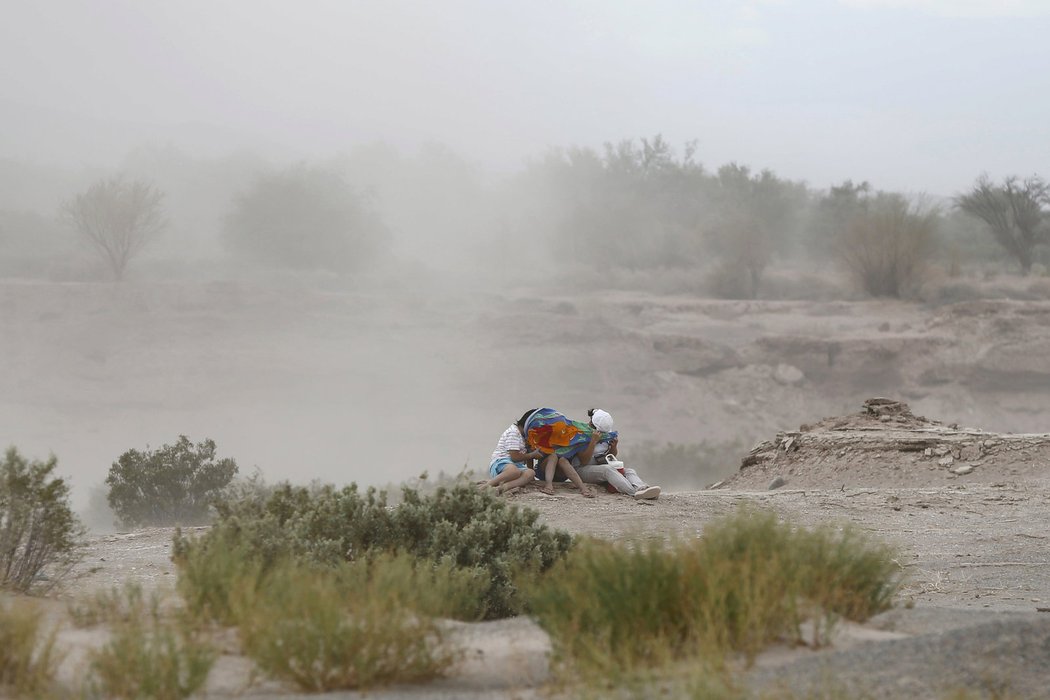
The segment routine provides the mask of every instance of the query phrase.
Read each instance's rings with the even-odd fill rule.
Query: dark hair
[[[593,417],[593,414],[598,410],[600,410],[597,408],[589,408],[587,412],[587,416],[589,417]]]
[[[527,410],[516,423],[520,431],[524,432],[525,423],[529,416],[537,410],[537,408]]]

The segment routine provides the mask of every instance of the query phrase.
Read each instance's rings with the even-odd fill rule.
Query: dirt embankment
[[[802,426],[796,431],[784,431],[754,447],[742,460],[739,472],[718,484],[719,488],[748,489],[789,487],[793,488],[912,487],[944,486],[956,483],[990,483],[1005,482],[1046,483],[1050,478],[1050,434],[1002,434],[945,424],[913,414],[907,404],[889,399],[875,398],[866,401],[862,410],[852,415],[825,419],[815,424]]]

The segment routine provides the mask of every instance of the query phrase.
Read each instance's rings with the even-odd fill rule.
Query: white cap
[[[606,433],[610,433],[614,431],[614,422],[611,414],[601,409],[595,409],[591,417],[591,423],[599,430]]]

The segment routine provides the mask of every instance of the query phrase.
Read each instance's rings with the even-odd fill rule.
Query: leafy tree
[[[90,242],[109,267],[116,280],[122,280],[129,262],[166,226],[162,208],[163,194],[152,184],[143,180],[127,181],[119,177],[98,180],[84,192],[62,206],[60,210],[61,217]]]
[[[109,487],[107,498],[109,504],[125,526],[183,524],[207,521],[212,500],[231,482],[238,470],[235,460],[228,458],[216,460],[216,444],[209,438],[194,446],[185,435],[180,435],[175,444],[163,446],[157,450],[141,452],[133,449],[126,452],[111,467],[106,482]]]
[[[54,476],[57,459],[52,455],[46,462],[26,460],[11,446],[0,463],[0,586],[25,591],[40,583],[43,570],[50,566],[57,566],[60,572],[43,581],[52,585],[76,562],[83,530],[69,504],[69,487],[65,480]]]
[[[1028,274],[1034,261],[1034,252],[1036,245],[1046,242],[1050,236],[1048,221],[1050,217],[1050,185],[1036,175],[1020,181],[1016,176],[1007,177],[1001,186],[993,184],[986,175],[981,175],[969,193],[955,198],[956,206],[963,211],[983,221],[994,238],[1005,250],[1019,262],[1023,276]]]
[[[249,190],[237,199],[232,212],[226,219],[226,239],[228,247],[239,256],[257,263],[296,269],[325,269],[335,272],[357,271],[376,257],[386,234],[385,227],[363,198],[356,193],[336,170],[317,167],[298,166],[260,177]]]

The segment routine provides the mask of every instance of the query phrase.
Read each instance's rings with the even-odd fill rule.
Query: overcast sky
[[[675,144],[697,138],[699,159],[711,167],[734,159],[821,187],[846,178],[870,180],[880,188],[953,194],[980,174],[1050,174],[1050,0],[649,0],[635,3],[601,0],[573,2],[470,0],[417,1],[99,0],[75,2],[0,0],[0,156],[72,164],[116,164],[128,149],[144,141],[170,143],[195,152],[219,153],[246,146],[292,157],[324,156],[363,142],[383,140],[407,149],[426,141],[440,141],[487,167],[508,171],[552,145],[588,145],[661,132]]]

